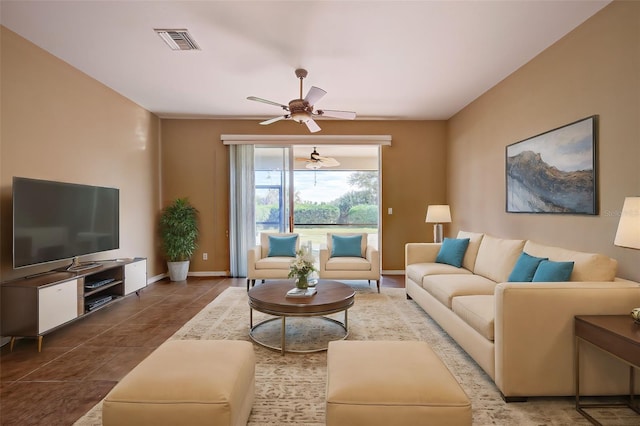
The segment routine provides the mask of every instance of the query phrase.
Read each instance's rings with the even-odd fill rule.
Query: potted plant
[[[160,231],[162,243],[162,249],[166,257],[171,282],[172,281],[182,281],[186,279],[189,268],[190,259],[197,247],[198,231],[198,212],[196,208],[191,205],[187,198],[178,198],[162,210],[160,221]]]

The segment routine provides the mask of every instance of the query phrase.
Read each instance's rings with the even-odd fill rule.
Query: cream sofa
[[[484,234],[461,231],[457,237],[470,239],[460,268],[435,262],[441,243],[407,243],[405,249],[406,296],[414,300],[461,346],[494,381],[506,401],[516,401],[535,396],[566,396],[575,394],[574,349],[574,315],[629,314],[632,308],[640,306],[640,284],[615,277],[618,262],[604,255],[573,251],[523,240],[503,239]],[[624,364],[591,345],[581,345],[581,395],[628,394],[629,370]],[[548,258],[552,261],[575,261],[569,282],[506,282],[522,251],[534,256]]]

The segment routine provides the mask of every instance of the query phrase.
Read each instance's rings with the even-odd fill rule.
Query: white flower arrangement
[[[307,277],[311,272],[317,271],[314,265],[315,259],[311,252],[310,252],[304,247],[297,251],[295,260],[291,262],[289,273],[288,276],[290,278],[296,277],[295,278]]]

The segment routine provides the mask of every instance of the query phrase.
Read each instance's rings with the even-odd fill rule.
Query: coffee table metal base
[[[250,325],[249,338],[259,345],[272,350],[279,351],[283,355],[288,352],[291,353],[310,353],[326,351],[328,347],[323,347],[315,349],[302,350],[288,349],[286,347],[286,320],[287,316],[280,316],[268,319],[254,325],[253,324],[253,309],[250,308]],[[256,337],[254,331],[256,331],[262,326],[278,320],[281,320],[281,332],[280,347],[264,343]],[[319,315],[317,316],[313,316],[313,318],[318,318],[338,325],[345,332],[341,339],[342,340],[346,339],[349,335],[348,326],[348,312],[345,308],[344,313],[344,322],[341,322],[335,319]],[[311,317],[308,315],[298,315],[302,317]]]

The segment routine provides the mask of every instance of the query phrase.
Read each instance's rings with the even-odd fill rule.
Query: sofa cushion
[[[325,269],[328,271],[367,271],[371,270],[371,263],[367,259],[360,257],[333,257],[328,259],[325,265]]]
[[[541,262],[536,270],[532,280],[534,282],[562,282],[569,281],[574,266],[574,262],[557,262],[546,260]]]
[[[449,308],[452,306],[452,299],[457,296],[476,295],[493,295],[496,283],[488,279],[478,275],[454,274],[447,274],[443,275],[433,275],[424,277],[422,284],[425,289],[435,298]]]
[[[574,261],[574,266],[570,280],[575,281],[614,281],[617,270],[617,261],[601,254],[582,252],[539,244],[532,241],[527,241],[524,248],[526,252],[534,256],[545,257],[553,261]]]
[[[430,263],[417,263],[413,264],[407,265],[405,272],[406,276],[416,283],[422,285],[423,277],[430,275],[453,274],[472,274],[471,272],[463,268],[457,268],[448,264]]]
[[[436,263],[445,263],[457,267],[461,267],[466,250],[469,243],[469,239],[455,239],[445,238],[442,244],[439,252],[436,258]]]
[[[543,260],[548,260],[547,258],[543,258],[532,256],[523,251],[517,261],[508,279],[509,282],[531,282],[538,266]]]
[[[492,295],[475,295],[471,296],[463,296],[455,297],[452,302],[452,310],[464,321],[475,330],[488,340],[494,341],[494,319],[495,315],[494,306],[495,297]]]
[[[497,282],[506,282],[520,254],[523,250],[525,240],[515,240],[498,238],[485,234],[482,239],[478,252],[474,269],[474,273],[485,277]]]
[[[459,231],[457,237],[460,239],[465,238],[469,238],[469,243],[465,254],[463,260],[462,266],[469,271],[473,271],[475,266],[476,259],[480,244],[484,234],[464,231]]]
[[[362,257],[361,249],[362,235],[351,235],[347,236],[337,235],[332,235],[332,247],[330,257]]]
[[[255,270],[278,269],[280,270],[289,268],[294,258],[288,257],[266,257],[256,261],[255,264]]]

